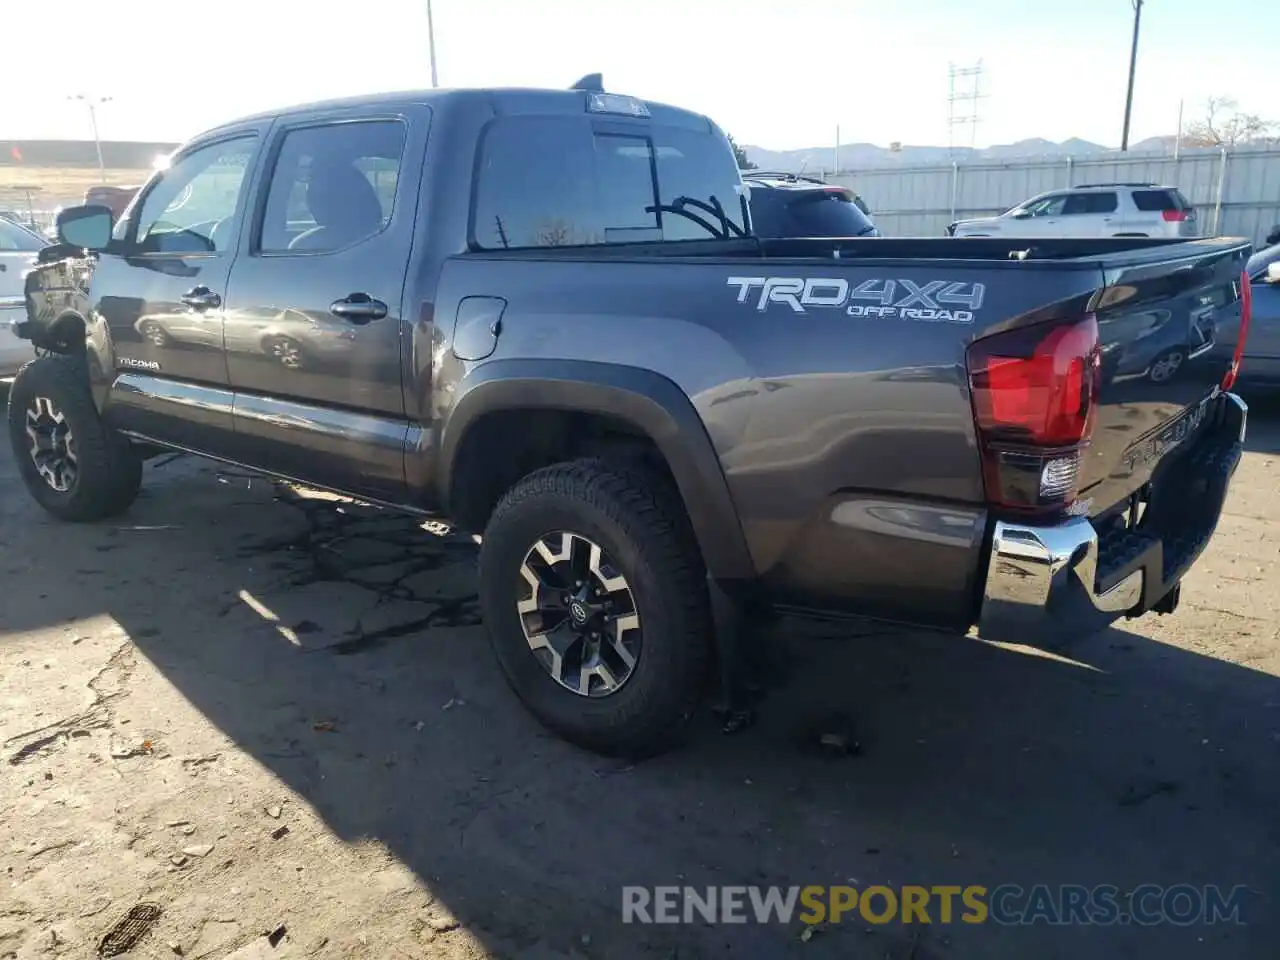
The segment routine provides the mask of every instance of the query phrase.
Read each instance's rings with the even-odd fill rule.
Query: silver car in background
[[[34,356],[32,345],[28,341],[18,338],[10,328],[11,321],[25,320],[25,297],[24,276],[28,268],[35,264],[38,251],[49,245],[49,241],[30,230],[5,218],[0,218],[0,377],[11,377],[22,364]]]
[[[1245,267],[1250,277],[1252,290],[1252,314],[1243,357],[1241,375],[1243,382],[1280,386],[1280,243],[1256,252]]]

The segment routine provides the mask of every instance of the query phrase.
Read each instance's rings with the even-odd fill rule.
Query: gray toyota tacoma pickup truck
[[[55,517],[87,522],[126,510],[139,490],[142,460],[160,450],[186,451],[401,510],[439,517],[482,537],[477,574],[483,615],[496,657],[515,692],[539,720],[572,742],[609,754],[646,755],[675,743],[714,673],[732,677],[737,626],[766,609],[872,616],[1031,644],[1177,605],[1180,580],[1213,534],[1244,441],[1246,406],[1231,392],[1249,315],[1245,241],[758,238],[729,142],[705,116],[610,93],[589,79],[568,90],[433,91],[326,102],[228,123],[183,145],[117,220],[102,206],[63,210],[56,244],[26,279],[27,315],[17,331],[45,353],[19,372],[8,402],[11,441],[29,493]],[[1156,341],[1179,347],[1187,359],[1172,376],[1149,376]]]

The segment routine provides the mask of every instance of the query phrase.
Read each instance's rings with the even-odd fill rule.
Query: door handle
[[[334,301],[330,307],[330,312],[336,316],[356,324],[362,324],[385,317],[389,311],[387,305],[382,301],[372,298],[367,293],[353,293],[345,298]]]
[[[220,306],[221,302],[221,296],[204,286],[197,286],[181,296],[180,301],[196,310],[203,310]]]

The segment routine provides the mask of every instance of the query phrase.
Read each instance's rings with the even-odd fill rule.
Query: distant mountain
[[[1165,152],[1172,153],[1175,143],[1178,139],[1176,135],[1167,135],[1169,136],[1150,137],[1131,145],[1130,149],[1135,152]]]
[[[839,160],[842,169],[875,166],[907,166],[951,161],[968,162],[987,160],[1027,159],[1041,157],[1089,156],[1108,152],[1110,148],[1078,138],[1072,138],[1059,143],[1040,138],[1031,138],[1011,144],[975,149],[964,147],[951,148],[935,146],[901,145],[894,149],[867,143],[841,144]],[[830,171],[834,162],[835,146],[831,145],[786,151],[776,151],[750,145],[744,147],[748,157],[762,169],[792,172],[809,172]],[[1133,150],[1164,150],[1171,138],[1150,138],[1132,146]]]

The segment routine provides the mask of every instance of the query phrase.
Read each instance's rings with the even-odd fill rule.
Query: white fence
[[[940,237],[952,220],[997,214],[1036,194],[1080,184],[1108,182],[1145,182],[1177,186],[1197,210],[1202,235],[1244,236],[1259,246],[1273,227],[1280,224],[1280,147],[1184,150],[1176,159],[1172,154],[1113,153],[1085,158],[1052,158],[909,166],[878,166],[843,172],[829,180],[852,187],[866,200],[883,235]]]

